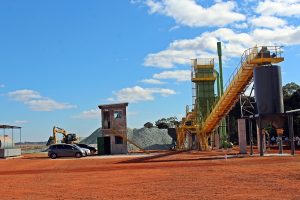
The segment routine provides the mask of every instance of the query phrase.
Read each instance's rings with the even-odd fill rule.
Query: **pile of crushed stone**
[[[167,150],[171,148],[172,146],[172,139],[168,134],[168,133],[167,129],[159,129],[155,127],[151,128],[131,129],[127,129],[127,131],[128,139],[132,141],[141,147],[146,150]],[[97,128],[92,134],[81,141],[81,143],[90,144],[97,144],[97,137],[101,137],[102,135],[101,128]],[[136,147],[128,142],[128,150],[137,150],[137,147]]]

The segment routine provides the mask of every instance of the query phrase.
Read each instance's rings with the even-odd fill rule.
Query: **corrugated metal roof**
[[[115,104],[109,104],[101,105],[97,106],[101,109],[104,108],[106,108],[121,107],[128,106],[128,103],[119,103]]]
[[[9,125],[0,125],[0,129],[20,129],[23,127]]]

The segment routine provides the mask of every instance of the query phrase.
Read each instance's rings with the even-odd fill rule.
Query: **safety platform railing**
[[[278,63],[284,60],[282,56],[282,48],[279,46],[263,46],[257,47],[256,47],[245,50],[238,65],[230,76],[224,87],[224,94],[218,99],[220,100],[215,101],[211,108],[211,112],[207,114],[204,118],[201,130],[203,132],[206,134],[210,134],[218,125],[222,119],[230,110],[235,104],[238,99],[239,94],[243,92],[248,84],[251,80],[253,76],[253,69],[258,66],[265,64]]]

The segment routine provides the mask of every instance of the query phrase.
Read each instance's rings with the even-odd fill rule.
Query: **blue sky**
[[[76,133],[80,136],[87,136],[100,126],[100,117],[97,105],[111,103],[128,101],[128,127],[138,128],[148,121],[154,122],[157,118],[174,116],[181,117],[185,111],[185,105],[191,104],[190,59],[198,57],[216,57],[216,42],[221,40],[223,45],[225,82],[236,66],[244,50],[255,45],[283,45],[285,60],[282,64],[283,83],[294,82],[300,84],[298,61],[300,57],[300,0],[267,0],[263,1],[243,0],[239,1],[153,0],[124,0],[96,1],[62,0],[50,1],[28,0],[2,0],[0,4],[0,67],[1,71],[0,84],[0,123],[23,126],[23,139],[29,141],[46,141],[54,125]]]

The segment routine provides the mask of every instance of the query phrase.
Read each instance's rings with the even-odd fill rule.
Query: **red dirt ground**
[[[46,157],[46,154],[32,154],[16,159],[0,160],[0,173],[1,179],[0,200],[19,199],[37,200],[54,199],[126,199],[250,199],[300,199],[300,156],[268,157],[256,157],[232,158],[225,160],[223,152],[193,152],[167,152],[141,157],[85,158],[77,159],[73,158],[52,160]]]

